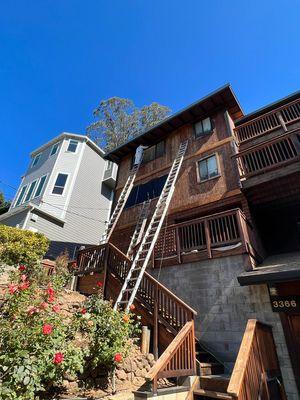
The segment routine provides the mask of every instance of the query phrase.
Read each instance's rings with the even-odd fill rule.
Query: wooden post
[[[176,246],[178,261],[178,263],[181,264],[181,249],[180,245],[179,230],[177,226],[175,229],[175,232]]]
[[[105,251],[104,260],[104,269],[103,286],[103,299],[106,299],[106,288],[107,276],[108,262],[108,258],[110,249],[109,244],[107,244],[104,251]]]
[[[155,290],[154,304],[153,323],[154,328],[153,331],[153,352],[155,360],[158,360],[158,316],[158,286],[156,283]]]
[[[281,112],[279,111],[277,112],[276,113],[276,114],[281,125],[285,132],[287,131],[287,128],[282,116]]]
[[[205,230],[206,242],[207,248],[208,258],[212,258],[211,245],[211,241],[209,229],[208,222],[208,220],[205,220],[204,223]]]
[[[148,327],[146,326],[142,326],[142,333],[141,346],[141,350],[142,354],[147,354],[149,353],[150,345],[150,331]]]

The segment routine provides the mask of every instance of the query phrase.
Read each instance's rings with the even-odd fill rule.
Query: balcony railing
[[[170,264],[194,261],[200,259],[215,258],[228,253],[239,254],[249,252],[249,246],[250,242],[248,229],[251,229],[246,220],[246,217],[240,209],[234,209],[232,210],[185,222],[168,226],[162,231],[155,247],[153,257],[155,266],[159,266],[162,261],[165,265],[169,261]]]
[[[282,127],[286,132],[288,125],[295,122],[300,119],[300,99],[297,100],[254,119],[235,128],[235,134],[237,142],[240,144],[244,143],[252,139],[269,133],[277,129]]]
[[[300,135],[295,133],[290,134],[284,134],[269,141],[240,152],[235,156],[237,160],[241,179],[242,178],[246,178],[268,172],[279,167],[293,163],[300,159]]]

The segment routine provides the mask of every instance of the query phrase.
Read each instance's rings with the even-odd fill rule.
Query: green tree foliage
[[[97,108],[94,110],[93,114],[96,121],[87,128],[89,136],[100,146],[104,148],[108,151],[113,149],[121,145],[127,141],[137,136],[146,130],[155,125],[165,118],[170,112],[169,108],[158,103],[153,103],[147,106],[143,106],[142,108],[137,108],[131,100],[117,97],[113,97],[106,100],[102,100]]]
[[[9,208],[11,203],[9,201],[5,200],[5,197],[3,192],[0,192],[0,215],[3,214],[8,211]]]
[[[0,225],[0,263],[11,265],[15,265],[23,263],[33,266],[44,256],[49,246],[49,240],[42,234],[3,225]]]

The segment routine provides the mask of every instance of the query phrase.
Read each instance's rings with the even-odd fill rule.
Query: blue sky
[[[177,111],[226,83],[231,83],[245,111],[249,112],[300,89],[299,15],[300,2],[288,0],[285,4],[277,0],[252,1],[156,0],[84,0],[13,0],[1,3],[0,14],[0,121],[1,133],[0,162],[0,180],[17,187],[27,166],[29,152],[63,131],[85,133],[85,128],[92,120],[92,112],[99,100],[114,96],[131,98],[138,107],[156,101],[169,106],[173,112]],[[15,192],[0,182],[0,187],[10,199]]]

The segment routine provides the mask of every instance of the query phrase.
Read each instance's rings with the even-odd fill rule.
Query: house
[[[69,133],[63,133],[43,145],[31,153],[30,163],[8,212],[0,216],[0,223],[21,228],[43,233],[50,239],[51,243],[48,253],[48,257],[55,257],[66,249],[72,257],[76,247],[83,245],[93,245],[98,243],[109,215],[112,203],[113,193],[117,170],[116,165],[103,159],[104,152],[86,136]]]
[[[102,275],[105,283],[104,294],[121,306],[130,304],[132,292],[136,312],[151,331],[151,341],[157,361],[149,376],[155,391],[160,377],[179,377],[196,374],[195,337],[201,374],[198,386],[194,386],[194,396],[199,398],[284,399],[283,384],[290,400],[299,399],[300,299],[299,295],[300,261],[299,242],[300,158],[300,91],[252,113],[245,115],[230,85],[226,85],[163,121],[132,140],[108,153],[105,158],[119,165],[115,191],[115,209],[120,211],[114,221],[108,243],[78,253],[78,274],[88,276],[91,284]],[[147,146],[142,162],[137,170],[132,169],[135,150],[140,145]],[[172,186],[171,177],[177,176],[171,195],[166,189]],[[178,149],[187,140],[187,149],[178,155]],[[153,227],[160,224],[159,215],[165,221],[159,231]],[[140,233],[136,240],[136,227]]]

